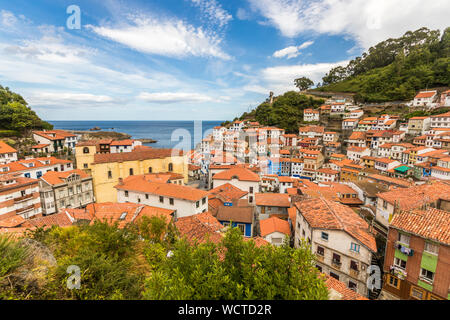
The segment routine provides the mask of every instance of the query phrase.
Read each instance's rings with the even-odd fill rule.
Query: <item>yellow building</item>
[[[143,151],[135,151],[123,153],[114,153],[94,154],[92,163],[88,164],[93,178],[94,192],[97,202],[117,202],[117,190],[113,187],[119,183],[119,178],[125,178],[131,175],[139,175],[148,173],[169,172],[177,173],[183,175],[184,183],[188,183],[188,163],[187,155],[183,155],[182,151],[171,149],[152,149],[154,148]],[[76,156],[78,165],[78,158],[81,161],[88,161],[89,156],[80,154]]]
[[[94,161],[94,157],[96,153],[96,142],[94,141],[82,141],[78,142],[75,148],[75,153],[77,169],[79,169],[83,170],[88,173],[92,172],[91,171],[91,165]]]

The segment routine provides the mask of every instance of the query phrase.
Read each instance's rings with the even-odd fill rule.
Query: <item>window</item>
[[[319,246],[318,245],[316,253],[321,256],[324,256],[324,248]]]
[[[281,244],[282,242],[282,238],[272,238],[271,241],[273,244]]]
[[[253,196],[249,196],[249,203],[253,203]]]
[[[89,148],[88,147],[84,147],[83,149],[83,153],[86,154],[90,153],[89,152]]]
[[[134,172],[133,168],[130,168],[129,170],[129,174],[131,177],[134,173]]]
[[[321,234],[321,238],[326,241],[328,241],[328,233],[322,232]]]
[[[237,226],[242,233],[243,234],[245,235],[245,224],[237,224]]]
[[[348,288],[352,290],[357,291],[357,284],[351,281],[349,281]]]
[[[124,220],[127,215],[127,212],[123,212],[120,217],[119,220]]]
[[[318,272],[322,272],[322,267],[318,265],[314,266],[320,271]]]
[[[425,242],[424,252],[425,250],[428,254],[429,253],[436,255],[438,254],[438,249],[439,249],[438,245],[429,242]]]
[[[108,179],[111,179],[112,177],[112,171],[110,170],[108,170]]]
[[[405,270],[406,268],[406,261],[402,260],[398,258],[395,258],[394,261],[394,265],[400,268],[401,269]]]
[[[434,272],[432,272],[423,268],[421,270],[421,278],[429,282],[433,282],[434,276]]]
[[[253,187],[249,187],[249,192],[252,193],[253,193]]]
[[[164,202],[164,197],[163,196],[159,196],[159,202],[162,203]]]
[[[351,247],[350,249],[351,251],[359,253],[360,251],[360,245],[359,245],[355,243],[351,243]]]
[[[145,194],[145,198],[148,200],[149,199],[149,195],[147,194]]]
[[[350,263],[350,269],[357,271],[358,271],[358,263],[355,261],[351,260]]]
[[[169,163],[168,167],[168,171],[171,172],[173,171],[173,164],[171,163]]]
[[[339,280],[339,275],[336,274],[332,272],[330,272],[330,276],[338,280]]]
[[[410,237],[410,236],[400,233],[399,232],[399,236],[398,241],[403,244],[408,245],[409,245]]]
[[[196,203],[196,208],[199,208],[200,202],[198,200]]]
[[[148,170],[149,173],[152,173],[152,167],[149,167]]]
[[[387,209],[388,205],[387,201],[383,200],[383,209]]]
[[[129,196],[128,191],[125,191],[125,197],[128,197]]]
[[[388,275],[388,277],[387,281],[389,285],[394,287],[398,289],[399,289],[400,283],[399,279],[391,275]]]
[[[333,253],[333,257],[332,259],[333,263],[340,265],[340,255],[339,255],[335,253]]]
[[[169,198],[169,201],[170,205],[174,205],[174,199],[173,198]]]
[[[84,163],[83,166],[85,169],[88,168],[88,164],[86,163]]]

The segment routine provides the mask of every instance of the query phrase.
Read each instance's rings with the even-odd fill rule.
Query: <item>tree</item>
[[[270,246],[257,247],[253,241],[244,241],[239,229],[235,228],[229,230],[221,243],[217,244],[210,242],[192,245],[183,240],[176,243],[169,256],[161,251],[157,258],[162,262],[152,271],[152,276],[147,279],[143,298],[150,299],[287,299],[327,299],[328,293],[326,286],[314,266],[314,258],[309,248],[305,245],[297,249],[290,248],[287,244],[280,247]]]
[[[314,82],[308,78],[304,77],[302,77],[294,80],[295,86],[301,91],[305,91],[314,85]]]

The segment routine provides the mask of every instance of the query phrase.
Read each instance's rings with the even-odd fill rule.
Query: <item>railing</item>
[[[355,277],[353,278],[358,278],[359,276],[359,272],[360,271],[356,270],[350,268],[350,276]]]
[[[324,256],[319,254],[320,253],[316,253],[316,257],[318,261],[323,262],[324,260]]]
[[[27,200],[33,198],[33,194],[29,194],[18,198],[16,198],[14,200],[16,203]]]
[[[16,209],[16,213],[18,213],[30,210],[34,208],[34,205],[30,205],[30,206],[22,208]]]
[[[333,267],[334,267],[338,269],[340,269],[342,264],[341,262],[336,260],[332,260],[332,263]]]

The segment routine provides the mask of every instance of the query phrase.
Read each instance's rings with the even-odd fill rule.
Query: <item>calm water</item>
[[[48,121],[53,124],[55,129],[87,131],[94,127],[98,127],[103,131],[113,131],[126,133],[136,139],[145,138],[157,140],[157,143],[147,144],[156,148],[170,148],[175,147],[186,150],[194,148],[195,144],[201,141],[207,131],[211,133],[214,126],[219,126],[222,121],[217,121],[127,121]],[[196,134],[194,138],[194,131],[195,129]],[[198,126],[194,129],[194,124]]]

